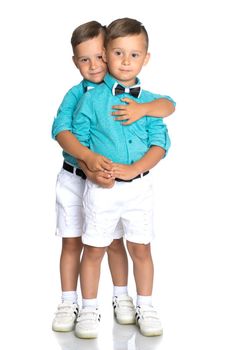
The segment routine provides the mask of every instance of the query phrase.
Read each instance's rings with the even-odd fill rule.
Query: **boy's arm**
[[[56,116],[53,121],[52,128],[52,139],[56,139],[57,134],[64,130],[71,130],[72,126],[72,118],[79,99],[80,99],[81,95],[81,94],[78,87],[72,87],[66,94],[63,99],[63,100],[58,109]]]
[[[59,133],[56,137],[56,139],[61,147],[62,147],[64,151],[68,153],[80,161],[80,160],[85,162],[88,169],[92,171],[105,170],[111,170],[111,166],[112,162],[110,160],[103,156],[93,152],[87,148],[88,147],[82,145],[74,135],[68,130],[64,130]]]
[[[175,110],[175,106],[173,101],[166,98],[159,98],[147,103],[137,103],[135,100],[127,98],[123,98],[122,101],[127,103],[120,105],[115,105],[111,107],[117,111],[112,112],[112,115],[115,116],[115,120],[120,121],[124,121],[121,125],[129,125],[132,123],[145,116],[158,117],[166,117],[172,114]]]
[[[113,163],[112,176],[115,178],[119,178],[125,180],[129,180],[151,169],[163,158],[165,154],[165,150],[162,148],[158,146],[152,146],[148,151],[141,159],[134,163],[130,165],[121,164],[115,163]]]
[[[111,162],[107,158],[100,155],[92,152],[86,147],[82,145],[72,133],[72,124],[73,116],[79,100],[82,98],[83,92],[79,90],[79,86],[75,86],[66,93],[54,119],[52,127],[52,137],[58,141],[63,150],[71,155],[75,158],[85,161],[89,169],[93,171],[101,170],[105,169],[109,171]]]
[[[92,170],[89,164],[94,155],[95,159],[97,159],[100,166],[95,169],[93,166],[93,170],[112,170],[112,161],[108,159],[104,156],[97,154],[89,150],[90,144],[90,130],[92,119],[95,117],[92,104],[92,98],[87,92],[81,99],[74,113],[72,121],[72,131],[73,137],[76,138],[75,142],[84,147],[88,149],[88,153],[86,154],[85,159],[80,158],[79,154],[77,158],[83,160],[86,164],[90,171]],[[70,148],[67,152],[72,151]],[[73,145],[69,146],[67,142],[67,146],[70,147]]]

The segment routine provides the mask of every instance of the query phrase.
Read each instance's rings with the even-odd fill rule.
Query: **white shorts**
[[[102,247],[109,246],[114,238],[114,231],[120,219],[123,226],[125,237],[128,241],[143,244],[147,244],[151,242],[154,236],[153,227],[153,201],[152,176],[149,174],[131,182],[116,182],[112,188],[108,189],[102,188],[86,179],[86,181],[83,199],[85,217],[84,222],[84,231],[82,237],[83,243],[89,245],[97,247]]]
[[[56,235],[64,238],[75,237],[80,237],[83,232],[83,196],[85,185],[86,180],[83,180],[81,177],[62,169],[58,175],[56,186],[56,214],[57,218],[56,223]],[[123,229],[121,223],[119,222],[114,233],[114,239],[120,239],[123,235]]]

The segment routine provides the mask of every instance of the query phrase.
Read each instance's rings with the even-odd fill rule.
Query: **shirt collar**
[[[84,79],[82,82],[83,87],[84,91],[90,90],[90,89],[94,88],[99,85],[99,84],[92,82],[88,80]]]
[[[107,73],[104,78],[104,81],[108,87],[109,87],[111,91],[112,90],[114,85],[119,84],[126,88],[131,88],[136,86],[140,86],[141,84],[140,80],[138,79],[140,78],[136,78],[136,83],[132,86],[124,86],[124,85],[119,83],[113,76],[108,73]]]

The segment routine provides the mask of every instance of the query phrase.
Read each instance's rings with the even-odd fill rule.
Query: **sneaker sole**
[[[96,333],[80,333],[76,331],[75,330],[75,334],[78,338],[83,339],[94,339],[98,337],[98,334]]]
[[[152,332],[145,332],[141,331],[141,330],[139,327],[140,332],[142,335],[147,337],[160,336],[163,334],[163,330],[160,330]]]
[[[71,327],[57,327],[53,326],[52,329],[53,331],[58,332],[70,332],[74,330],[74,325]]]
[[[115,314],[115,318],[118,324],[124,325],[128,325],[135,324],[135,319],[129,319],[131,320],[127,319],[129,320],[119,319],[117,318]]]

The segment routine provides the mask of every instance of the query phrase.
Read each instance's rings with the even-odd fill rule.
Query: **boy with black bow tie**
[[[84,232],[82,236],[84,247],[81,270],[81,285],[83,300],[83,307],[77,320],[76,335],[81,338],[93,338],[97,337],[100,317],[96,301],[99,281],[101,261],[107,248],[112,243],[114,230],[119,220],[122,222],[128,250],[133,261],[135,282],[137,291],[136,320],[142,334],[146,336],[153,336],[162,334],[162,327],[156,311],[152,304],[153,270],[153,263],[151,255],[150,244],[153,238],[153,211],[152,180],[149,171],[155,165],[164,157],[170,146],[170,141],[166,127],[161,118],[152,118],[147,115],[131,124],[126,126],[110,118],[112,105],[119,105],[122,97],[129,97],[139,103],[147,103],[163,97],[142,89],[137,75],[149,60],[148,45],[148,37],[145,27],[135,19],[123,18],[112,22],[107,29],[105,61],[107,62],[109,72],[105,77],[102,84],[84,95],[73,118],[73,132],[82,144],[88,147],[93,151],[103,155],[114,162],[111,173],[115,181],[113,188],[102,188],[88,180],[86,181],[83,199],[84,207]],[[114,299],[114,307],[118,307],[118,298]],[[123,116],[115,119],[123,120],[128,119]]]
[[[53,320],[52,327],[54,331],[71,331],[74,327],[79,309],[76,290],[80,267],[80,258],[83,246],[81,239],[83,222],[82,213],[82,197],[84,189],[86,176],[103,187],[111,187],[115,180],[102,170],[112,170],[112,162],[104,156],[92,152],[86,147],[81,145],[72,133],[72,124],[73,114],[78,102],[85,92],[96,87],[102,82],[108,68],[102,58],[106,28],[96,21],[91,21],[81,25],[74,30],[71,40],[73,51],[73,60],[83,79],[80,83],[71,88],[65,96],[59,108],[52,127],[52,137],[58,141],[63,150],[64,163],[58,176],[56,190],[57,223],[56,234],[62,238],[62,248],[60,262],[60,269],[62,293],[62,300],[58,307],[56,314]],[[127,257],[122,237],[123,229],[119,222],[114,234],[114,239],[108,250],[108,257],[113,283],[113,296],[118,298],[118,307],[114,309],[116,318],[119,323],[134,323],[134,313],[133,304],[127,292],[127,280],[128,270]],[[124,107],[123,105],[116,106],[115,115],[127,114],[128,123],[132,123],[136,119],[143,117],[144,110],[151,111],[153,115],[168,116],[173,110],[173,105],[166,99],[161,99],[148,104],[139,105],[133,100],[127,99],[128,105]],[[84,172],[79,168],[81,161]]]

